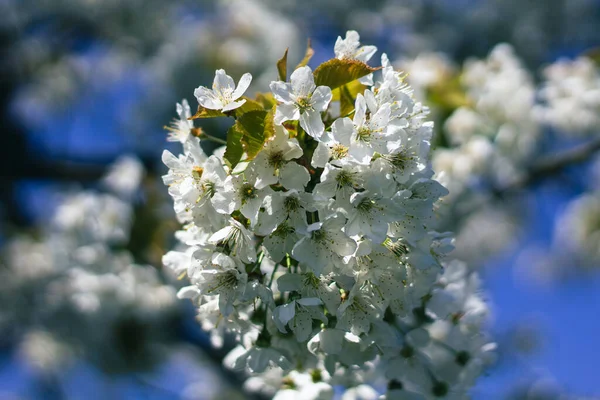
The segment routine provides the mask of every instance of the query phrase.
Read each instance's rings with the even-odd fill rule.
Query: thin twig
[[[538,182],[543,179],[553,175],[565,168],[569,166],[581,163],[587,160],[600,150],[600,137],[571,149],[555,154],[542,157],[525,175],[502,188],[495,190],[499,194],[503,194],[515,190],[521,189]]]

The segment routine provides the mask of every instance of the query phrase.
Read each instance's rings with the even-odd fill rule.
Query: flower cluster
[[[540,96],[545,101],[544,105],[536,108],[536,113],[542,121],[557,129],[563,134],[573,136],[582,136],[596,133],[597,128],[600,123],[600,72],[595,62],[590,58],[582,56],[574,60],[561,59],[546,68],[543,72],[545,79],[544,85],[540,92]]]
[[[456,231],[456,256],[477,265],[489,256],[505,248],[515,236],[517,228],[517,217],[506,203],[494,202],[494,193],[512,184],[526,172],[540,147],[543,130],[531,111],[535,107],[536,89],[534,79],[510,45],[500,44],[495,47],[485,59],[467,59],[461,70],[439,54],[424,54],[412,62],[405,62],[411,85],[417,86],[417,93],[429,96],[441,119],[441,114],[453,110],[443,123],[437,139],[440,145],[432,152],[432,163],[437,177],[448,189],[450,193],[441,203],[438,229]]]
[[[182,247],[165,255],[164,264],[192,283],[179,291],[179,297],[192,299],[198,308],[198,318],[216,345],[222,345],[225,332],[234,334],[239,344],[225,360],[231,367],[259,375],[276,365],[283,371],[295,370],[320,386],[307,388],[289,376],[279,381],[280,398],[329,398],[334,392],[326,387],[337,380],[350,387],[361,383],[356,371],[375,361],[389,380],[389,398],[404,398],[396,392],[421,393],[424,399],[465,393],[478,373],[488,346],[469,316],[486,306],[472,300],[471,280],[449,266],[445,274],[442,259],[452,247],[452,237],[431,230],[435,202],[448,191],[434,179],[428,156],[433,124],[426,121],[428,109],[413,99],[411,88],[404,81],[404,75],[394,70],[385,54],[381,56],[382,68],[371,68],[365,63],[376,50],[373,46],[360,47],[358,33],[349,30],[345,39],[337,38],[335,57],[313,70],[302,62],[286,80],[286,56],[278,63],[281,80],[270,83],[271,93],[260,94],[253,100],[242,96],[233,79],[219,69],[212,89],[201,87],[194,92],[201,107],[193,118],[186,101],[177,106],[181,118],[173,126],[184,150],[179,156],[165,151],[162,159],[169,169],[165,177],[178,219],[186,225],[177,235]],[[236,123],[227,131],[227,147],[208,157],[199,145],[202,138],[214,139],[188,121],[195,118],[232,117]],[[380,69],[379,79],[369,76]],[[250,77],[241,79],[247,88]]]
[[[25,236],[13,238],[4,249],[2,261],[6,268],[0,269],[0,300],[4,306],[0,310],[0,335],[3,345],[13,344],[19,347],[27,362],[51,374],[66,370],[71,363],[81,358],[109,374],[151,369],[166,358],[168,345],[174,342],[173,332],[163,328],[178,319],[180,311],[177,305],[174,288],[166,284],[160,273],[152,267],[135,264],[132,256],[124,247],[130,239],[129,234],[133,220],[133,205],[129,202],[138,189],[144,172],[141,163],[132,157],[124,157],[115,164],[103,181],[106,192],[91,190],[74,192],[65,196],[51,216],[48,226],[41,232],[38,240]]]

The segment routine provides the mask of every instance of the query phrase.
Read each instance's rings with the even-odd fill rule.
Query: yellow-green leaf
[[[344,117],[350,114],[354,109],[354,100],[355,100],[347,87],[347,85],[343,85],[338,88],[340,95],[340,116]]]
[[[262,105],[264,109],[270,109],[275,105],[278,103],[271,92],[267,92],[265,93],[258,93],[256,96],[256,101]]]
[[[229,112],[224,113],[219,110],[208,109],[198,105],[197,113],[188,119],[201,119],[206,118],[225,117],[229,116],[233,113],[237,118],[250,111],[259,110],[265,110],[262,104],[258,102],[247,97],[244,96],[240,98],[247,100],[243,105]]]
[[[198,105],[198,109],[196,113],[192,117],[188,118],[194,120],[192,119],[210,118],[221,117],[225,117],[226,115],[221,112],[222,111],[216,110],[208,109]]]
[[[253,159],[262,149],[266,141],[274,135],[273,111],[257,110],[246,113],[237,120],[236,125],[237,129],[242,132],[241,143],[249,159]]]
[[[287,61],[288,49],[287,47],[283,56],[277,63],[277,68],[279,76],[280,81],[286,81],[287,79]]]
[[[274,118],[276,110],[276,106],[274,105],[268,112],[266,116],[265,117],[265,142],[266,142],[272,138],[275,134],[275,127]]]
[[[363,94],[367,87],[367,86],[362,84],[357,80],[344,85],[348,91],[355,100],[358,94]],[[341,101],[340,92],[340,87],[333,90],[332,93],[332,101]]]
[[[331,59],[318,66],[314,71],[315,83],[317,86],[324,85],[328,86],[333,89],[351,82],[380,69],[382,67],[377,68],[371,67],[363,62],[356,60],[350,60],[346,59],[342,60],[338,59]]]
[[[301,67],[306,66],[314,54],[314,51],[311,46],[311,41],[312,40],[308,39],[306,52],[304,57],[296,67],[296,69],[300,68]]]
[[[264,110],[264,108],[262,104],[245,96],[244,96],[240,99],[245,99],[246,101],[242,106],[234,110],[236,118],[237,117],[238,118],[245,114],[245,113],[258,110]]]
[[[243,135],[243,132],[239,130],[237,125],[234,124],[227,132],[227,142],[226,149],[224,154],[224,158],[232,170],[239,162],[244,152],[241,140]]]
[[[448,111],[452,111],[460,107],[467,106],[472,106],[472,102],[465,91],[461,84],[460,77],[459,75],[447,77],[442,83],[432,86],[427,89],[427,98],[429,103],[437,107]]]

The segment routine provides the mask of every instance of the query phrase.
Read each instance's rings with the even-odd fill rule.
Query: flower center
[[[232,97],[233,91],[233,89],[229,88],[220,88],[222,89],[215,90],[219,99],[224,105],[232,102],[233,101]]]
[[[471,357],[469,353],[465,351],[461,351],[456,354],[455,361],[458,365],[465,367],[467,364],[470,360]]]
[[[402,257],[408,254],[410,250],[406,244],[401,241],[394,242],[390,239],[388,238],[384,241],[383,245],[391,252],[397,257]]]
[[[295,231],[293,227],[289,226],[285,220],[282,224],[281,223],[271,235],[277,237],[281,238],[285,238],[289,235]]]
[[[216,190],[216,186],[214,182],[209,181],[205,181],[202,185],[202,188],[204,192],[204,196],[205,195],[209,197],[213,197],[213,194],[214,196]]]
[[[268,162],[270,166],[276,169],[280,168],[283,164],[285,160],[284,159],[284,155],[282,151],[275,151],[277,152],[270,153],[268,157]]]
[[[243,184],[240,191],[240,196],[243,204],[249,200],[257,197],[256,189],[250,184],[248,183],[244,183],[246,184]]]
[[[320,280],[315,274],[311,272],[304,273],[304,277],[303,282],[304,286],[308,286],[316,289],[319,286]]]
[[[364,198],[357,204],[356,209],[361,213],[368,213],[374,208],[375,204],[375,203],[371,198],[365,197],[367,198]]]
[[[316,242],[321,243],[326,241],[327,239],[327,234],[324,230],[320,229],[315,231],[312,234],[312,239]]]
[[[302,113],[309,110],[313,110],[312,104],[310,98],[311,97],[301,97],[296,100],[296,105],[299,109],[301,113]]]
[[[335,159],[341,159],[347,156],[349,151],[348,147],[344,146],[340,144],[336,144],[331,148],[332,156]]]
[[[355,174],[346,170],[341,170],[337,175],[335,178],[338,188],[349,186],[352,186]]]
[[[219,276],[215,280],[215,286],[211,288],[206,292],[209,294],[218,293],[219,289],[229,289],[235,287],[237,284],[238,279],[236,275],[233,271],[228,271],[217,275]]]
[[[361,126],[357,131],[357,141],[368,142],[371,140],[372,133],[370,129],[365,126]]]
[[[435,383],[432,389],[433,396],[440,397],[446,396],[447,393],[448,395],[449,387],[445,382],[438,382],[436,383]]]
[[[192,169],[192,173],[191,174],[195,181],[200,181],[204,170],[203,168],[198,166],[194,166]]]
[[[397,153],[389,155],[382,157],[389,163],[397,170],[404,170],[415,157],[411,154],[410,154],[405,151],[402,151]]]
[[[403,347],[400,353],[401,356],[405,358],[411,358],[414,354],[414,348],[410,346],[407,345]]]
[[[287,212],[292,212],[298,210],[301,206],[298,198],[294,196],[289,196],[285,198],[284,203],[284,207]]]

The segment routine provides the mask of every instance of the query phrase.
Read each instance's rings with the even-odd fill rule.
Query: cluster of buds
[[[427,108],[415,101],[402,73],[395,71],[384,53],[381,58],[382,67],[374,68],[366,64],[376,51],[375,46],[360,46],[358,33],[349,30],[345,39],[337,38],[335,57],[312,70],[307,66],[312,48],[287,80],[287,54],[277,63],[280,79],[270,84],[271,93],[260,93],[253,99],[243,96],[253,78],[246,73],[237,84],[222,70],[217,70],[212,89],[198,87],[194,93],[200,106],[193,117],[186,101],[176,106],[180,118],[173,124],[169,139],[183,143],[183,153],[177,156],[165,150],[163,160],[170,170],[165,177],[178,219],[186,225],[177,235],[182,247],[165,255],[164,264],[192,283],[179,291],[179,297],[191,299],[197,305],[199,321],[210,333],[214,345],[222,345],[225,333],[233,334],[240,345],[226,358],[233,368],[260,375],[274,366],[312,379],[317,385],[300,392],[289,375],[280,381],[282,399],[330,396],[337,378],[349,388],[365,382],[358,371],[375,361],[389,380],[388,398],[446,398],[465,393],[480,370],[482,355],[490,347],[481,339],[480,322],[463,321],[470,314],[485,315],[485,306],[465,299],[478,296],[470,291],[448,294],[445,288],[454,284],[466,289],[471,273],[444,274],[442,259],[452,248],[452,236],[431,231],[436,201],[448,191],[434,179],[429,158],[432,123],[426,121]],[[221,140],[195,128],[193,120],[230,116],[236,121],[227,132],[226,146],[208,157],[200,146],[201,139]]]

